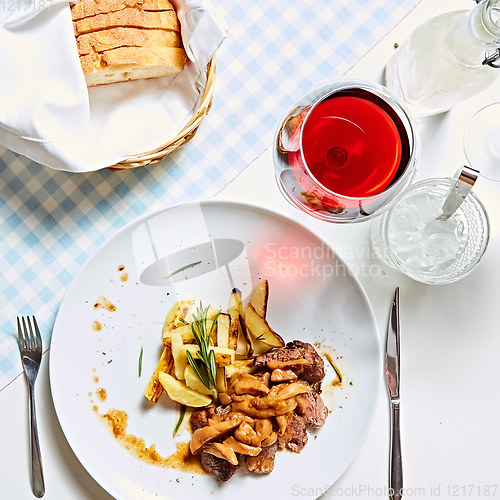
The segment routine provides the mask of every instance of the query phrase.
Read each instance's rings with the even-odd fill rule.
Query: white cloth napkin
[[[0,144],[37,162],[59,170],[79,172],[94,171],[114,164],[131,156],[145,153],[167,142],[192,116],[196,110],[206,83],[206,65],[225,38],[225,27],[206,0],[171,0],[178,14],[183,41],[189,59],[182,73],[174,76],[106,85],[87,89],[79,61],[68,0],[16,0],[12,11],[0,10]]]

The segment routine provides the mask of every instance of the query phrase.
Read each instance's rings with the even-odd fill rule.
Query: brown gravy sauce
[[[116,306],[114,305],[107,299],[102,295],[100,295],[96,300],[93,307],[96,309],[103,308],[109,311],[109,312],[113,312],[116,311]]]
[[[98,331],[102,330],[102,324],[97,321],[94,321],[92,324],[92,328],[94,331]]]
[[[101,388],[96,390],[96,393],[100,401],[103,402],[105,401],[107,397],[107,393],[105,389],[103,388]]]
[[[134,456],[143,462],[165,468],[170,468],[189,473],[206,474],[200,463],[198,455],[193,456],[190,451],[189,446],[189,442],[176,443],[176,452],[169,456],[165,457],[161,456],[156,450],[155,443],[147,447],[143,439],[127,433],[126,429],[128,425],[128,414],[122,410],[110,409],[107,413],[100,415],[120,444],[124,447]]]
[[[98,383],[99,379],[96,375],[94,378],[93,376],[93,381],[94,383]]]
[[[124,273],[120,276],[120,280],[124,282],[126,282],[128,279],[128,273]]]
[[[124,270],[125,268],[125,266],[123,265],[119,265],[121,266],[118,266],[117,270],[120,272]]]

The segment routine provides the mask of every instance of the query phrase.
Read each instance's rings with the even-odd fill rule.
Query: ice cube
[[[420,193],[411,197],[406,200],[409,205],[413,206],[418,213],[419,223],[420,228],[423,229],[427,223],[431,222],[442,214],[443,199],[440,197],[432,194],[424,193]]]
[[[417,271],[426,271],[430,268],[424,264],[421,260],[419,255],[413,255],[407,259],[405,263],[408,268],[411,268]]]
[[[389,232],[397,232],[401,230],[415,230],[419,222],[419,215],[417,209],[413,206],[409,205],[403,201],[401,204],[394,209],[391,218],[389,228]]]
[[[447,234],[451,235],[456,236],[457,222],[453,217],[449,219],[444,221],[436,220],[432,220],[427,224],[424,229],[424,235],[443,234]]]
[[[460,247],[460,243],[454,235],[446,234],[433,234],[428,238],[423,240],[419,245],[419,250],[418,254],[423,266],[432,267],[437,271],[443,271],[456,259],[458,251]]]
[[[404,262],[413,255],[417,254],[418,245],[422,238],[422,233],[414,228],[414,231],[401,231],[395,232],[389,235],[391,245],[395,250],[400,260]]]

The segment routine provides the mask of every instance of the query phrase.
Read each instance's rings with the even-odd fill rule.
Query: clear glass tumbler
[[[446,221],[435,220],[442,214],[441,207],[456,181],[450,178],[426,179],[413,185],[400,201],[373,223],[371,237],[374,254],[392,267],[401,271],[414,280],[428,284],[448,284],[457,281],[470,273],[485,253],[489,239],[489,222],[485,208],[473,192],[469,193],[457,211]]]

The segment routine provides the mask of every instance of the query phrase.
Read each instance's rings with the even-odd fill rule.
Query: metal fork
[[[33,315],[33,326],[28,316],[25,323],[25,317],[17,318],[18,338],[18,343],[20,351],[23,368],[29,384],[30,419],[31,449],[31,481],[33,494],[38,498],[44,497],[45,490],[38,435],[36,419],[34,386],[39,369],[42,356],[42,341],[40,333],[35,317]],[[26,326],[27,321],[28,329]]]

